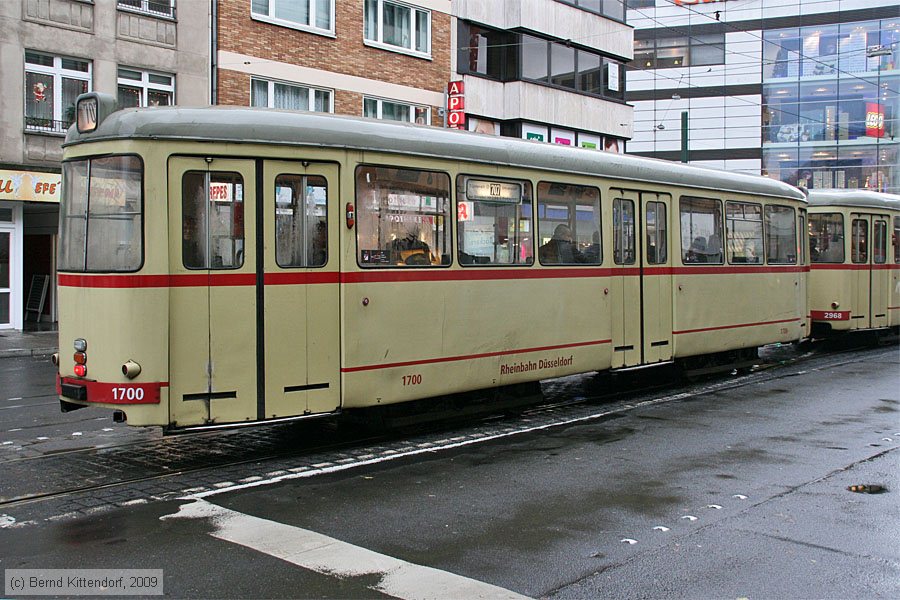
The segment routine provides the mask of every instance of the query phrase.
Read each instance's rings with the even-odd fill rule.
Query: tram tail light
[[[86,364],[86,354],[83,352],[76,352],[73,356],[74,362],[77,364],[82,365]]]
[[[348,229],[352,229],[355,224],[355,212],[353,203],[347,203],[345,208],[346,214],[346,225]]]
[[[81,377],[85,377],[87,373],[87,370],[85,365],[81,364],[78,364],[74,366],[74,372],[76,376]]]
[[[122,373],[131,380],[138,376],[141,372],[141,366],[133,360],[127,360],[122,366]]]
[[[839,308],[840,304],[837,302],[832,302],[831,305],[832,309],[836,309]]]

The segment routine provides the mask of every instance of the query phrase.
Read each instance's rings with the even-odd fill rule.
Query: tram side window
[[[856,219],[852,221],[851,256],[852,263],[868,263],[868,225],[866,221],[861,219]]]
[[[873,263],[878,264],[885,264],[887,260],[887,245],[886,241],[887,235],[887,223],[882,220],[876,220],[873,225]]]
[[[327,183],[324,177],[288,174],[282,174],[275,178],[275,244],[276,262],[281,267],[319,267],[325,265],[327,258]]]
[[[797,264],[796,226],[795,213],[793,208],[775,205],[767,205],[765,209],[765,230],[768,264]]]
[[[665,264],[667,261],[667,224],[666,205],[662,202],[648,202],[646,206],[647,263],[650,264]]]
[[[182,184],[183,265],[189,269],[237,269],[243,265],[244,253],[244,229],[243,180],[241,174],[230,172],[189,171],[184,174]]]
[[[448,174],[431,171],[370,166],[359,166],[356,172],[356,194],[358,262],[361,267],[395,267],[450,265],[449,242],[450,180]]]
[[[461,175],[457,179],[457,214],[459,251],[458,260],[462,265],[531,265],[533,261],[532,187],[530,182],[515,180],[489,180]]]
[[[613,225],[614,241],[613,256],[615,264],[634,264],[636,260],[635,245],[635,227],[634,204],[631,200],[621,199],[615,199],[613,203]]]
[[[900,263],[900,217],[894,217],[893,222],[893,237],[892,237],[894,252],[894,259],[895,263]]]
[[[139,270],[143,262],[143,226],[142,221],[143,199],[143,166],[140,158],[133,156],[111,156],[95,159],[65,162],[63,168],[64,187],[60,218],[59,271],[130,272]]]
[[[839,213],[814,213],[809,215],[809,237],[810,259],[812,263],[843,263],[845,259],[844,248],[844,231],[843,216]]]
[[[685,264],[705,263],[710,264],[723,264],[722,233],[722,203],[718,200],[689,197],[682,197],[680,201],[680,212],[682,259]]]
[[[556,183],[543,182],[538,184],[537,193],[540,245],[538,253],[541,264],[548,265],[581,264],[601,264],[600,225],[600,190],[594,187]]]
[[[762,264],[764,260],[762,206],[758,204],[734,202],[726,202],[727,257],[730,264]]]

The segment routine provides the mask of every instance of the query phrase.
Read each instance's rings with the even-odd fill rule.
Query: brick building
[[[309,0],[288,3],[284,0],[220,0],[215,4],[217,29],[214,34],[218,51],[214,57],[213,103],[219,104],[309,110],[357,116],[367,116],[441,125],[444,94],[451,69],[451,0],[420,0],[403,4],[377,0],[354,2],[335,0]]]

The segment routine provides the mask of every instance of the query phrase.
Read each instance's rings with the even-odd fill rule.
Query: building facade
[[[632,132],[632,108],[625,103],[625,65],[632,57],[632,29],[624,23],[625,15],[623,4],[617,0],[508,0],[493,2],[474,0],[454,0],[453,13],[457,17],[454,73],[464,85],[466,129],[575,146],[621,151]]]
[[[209,3],[184,0],[10,0],[0,2],[0,73],[7,93],[0,95],[0,329],[22,329],[26,314],[29,321],[55,321],[56,241],[59,214],[61,145],[74,114],[74,99],[80,94],[91,90],[117,95],[122,107],[176,104],[207,105],[209,93]]]
[[[635,106],[635,131],[629,152],[673,160],[681,159],[682,132],[681,113],[687,111],[688,160],[693,163],[765,175],[805,188],[863,188],[900,194],[900,64],[900,6],[894,0],[789,0],[739,0],[717,1],[681,0],[628,0],[628,22],[635,26],[634,59],[629,71],[627,99]]]
[[[219,0],[216,4],[215,59],[213,97],[216,104],[268,107],[295,110],[306,110],[407,121],[427,125],[440,125],[445,91],[450,71],[451,0],[418,0],[402,3],[383,0],[348,1],[343,0]]]

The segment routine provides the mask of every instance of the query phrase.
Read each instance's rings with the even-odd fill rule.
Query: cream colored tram
[[[175,430],[337,414],[343,411],[526,383],[565,375],[679,361],[699,366],[755,356],[757,345],[798,340],[806,335],[805,198],[797,189],[769,179],[591,150],[432,128],[327,115],[235,108],[162,108],[113,112],[114,100],[94,92],[78,99],[78,120],[65,141],[59,263],[59,391],[64,410],[90,405],[108,407],[131,425],[158,425]]]
[[[809,309],[813,336],[860,330],[883,330],[900,328],[900,196],[864,190],[811,190],[809,194],[809,240],[811,263],[809,287]]]

